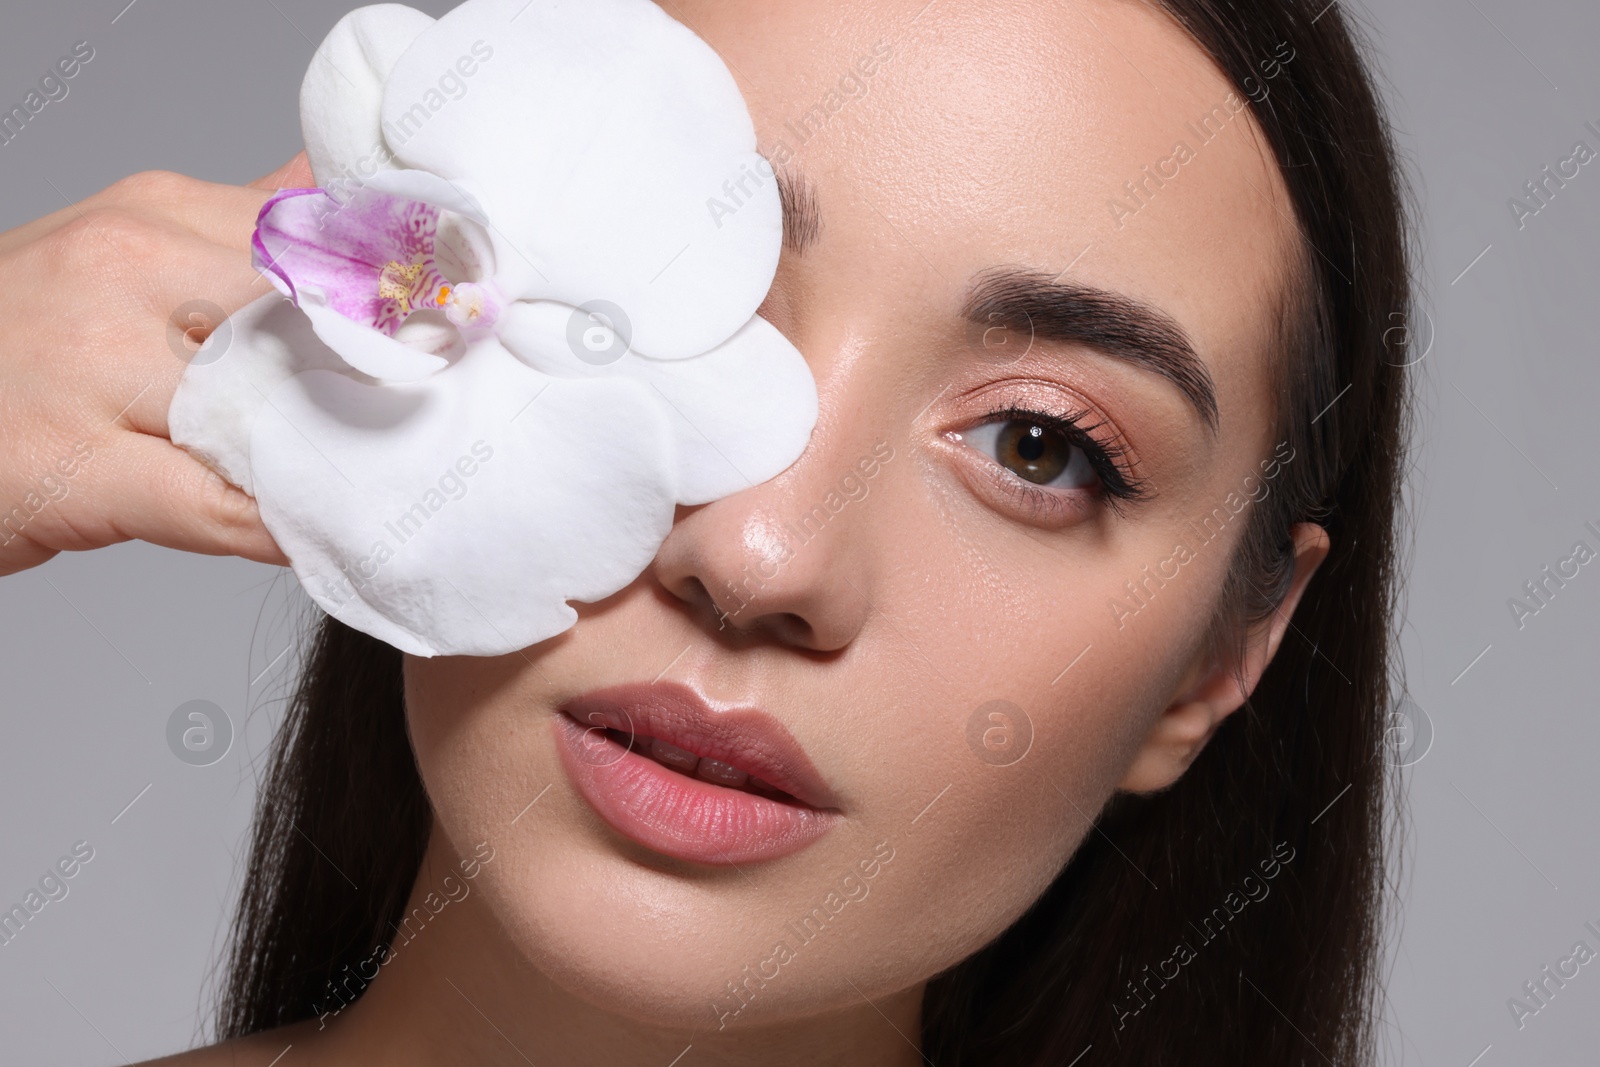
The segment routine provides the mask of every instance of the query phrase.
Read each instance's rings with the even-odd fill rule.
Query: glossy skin
[[[786,251],[764,313],[806,354],[820,387],[821,417],[805,454],[779,477],[681,515],[650,571],[604,603],[580,606],[580,624],[559,638],[508,657],[406,660],[411,736],[437,822],[415,898],[469,890],[400,949],[356,1006],[316,1022],[176,1058],[175,1063],[268,1063],[292,1042],[295,1063],[669,1063],[690,1044],[695,1063],[914,1063],[922,984],[996,936],[1049,885],[1113,790],[1157,790],[1176,779],[1256,681],[1327,544],[1321,529],[1296,526],[1297,577],[1281,613],[1253,634],[1239,674],[1205,657],[1204,635],[1241,522],[1232,523],[1130,616],[1109,606],[1231,493],[1246,494],[1269,458],[1269,329],[1295,243],[1285,191],[1245,112],[1203,146],[1186,126],[1224,101],[1231,89],[1183,32],[1142,4],[879,2],[664,3],[719,50],[741,81],[763,148],[806,176],[822,221],[807,249]],[[841,824],[801,852],[737,870],[666,859],[619,837],[576,794],[557,759],[552,719],[559,702],[602,686],[661,677],[689,684],[712,700],[757,705],[785,724],[840,799]],[[1214,380],[1220,421],[1214,432],[1170,381],[1076,344],[986,344],[959,313],[975,275],[1012,265],[1113,291],[1160,310],[1180,324]],[[1086,413],[1093,437],[1118,440],[1146,498],[1112,507],[1090,478],[1081,488],[1039,488],[998,465],[978,427],[999,407]],[[1020,760],[968,740],[974,713],[997,699],[1015,706],[1009,726],[1032,733]],[[1174,177],[1131,216],[1108,205],[1145,166],[1172,156],[1177,140],[1195,150]],[[882,41],[874,73],[802,144],[795,133],[803,115]],[[741,1009],[726,985],[770,964],[781,939],[794,953]],[[789,925],[837,892],[848,899],[817,939],[801,943]],[[787,530],[833,491],[847,499],[804,545]],[[271,558],[272,549],[242,534],[182,546]],[[482,841],[493,856],[463,882],[460,865]],[[159,395],[134,409],[156,436]],[[240,204],[218,243],[239,240]]]

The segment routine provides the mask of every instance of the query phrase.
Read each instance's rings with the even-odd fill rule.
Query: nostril
[[[811,624],[801,615],[790,612],[768,614],[762,618],[761,623],[770,633],[781,641],[791,645],[810,648],[814,646],[815,632]]]
[[[686,604],[697,611],[708,612],[714,615],[720,614],[721,610],[710,592],[700,578],[691,575],[682,579],[674,593]]]

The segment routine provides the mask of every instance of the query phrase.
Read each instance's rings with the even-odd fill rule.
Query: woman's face
[[[820,417],[805,453],[779,477],[681,514],[651,569],[560,637],[507,657],[406,660],[411,739],[438,822],[431,848],[449,864],[484,840],[496,850],[474,883],[495,939],[579,998],[651,1022],[703,1030],[770,1023],[904,991],[980,948],[1020,915],[1059,872],[1114,789],[1155,789],[1173,779],[1242,695],[1203,654],[1205,628],[1248,510],[1292,457],[1269,439],[1271,330],[1294,240],[1284,188],[1243,103],[1183,32],[1145,5],[1102,0],[1064,5],[907,0],[740,3],[672,0],[664,8],[715,46],[740,81],[764,152],[814,212],[803,246],[787,246],[764,313],[807,357],[820,391]],[[562,757],[563,704],[606,686],[679,682],[717,709],[758,707],[797,742],[832,795],[823,833],[796,850],[760,848],[701,859],[601,818]],[[759,806],[743,793],[722,812],[735,821]],[[593,732],[599,763],[627,757]]]

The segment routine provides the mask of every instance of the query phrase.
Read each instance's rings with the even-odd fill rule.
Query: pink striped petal
[[[344,204],[321,189],[284,190],[267,202],[259,215],[253,245],[257,267],[283,284],[278,287],[298,303],[303,289],[310,287],[321,291],[323,304],[351,320],[391,336],[409,314],[422,307],[438,307],[438,294],[446,283],[433,260],[440,210],[431,205],[366,188],[355,191]]]

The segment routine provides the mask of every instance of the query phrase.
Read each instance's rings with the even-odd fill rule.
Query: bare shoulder
[[[187,1051],[141,1063],[136,1067],[287,1067],[280,1064],[290,1049],[309,1051],[316,1043],[312,1038],[316,1027],[305,1022],[292,1025]],[[294,1067],[305,1067],[306,1060],[296,1055]]]

